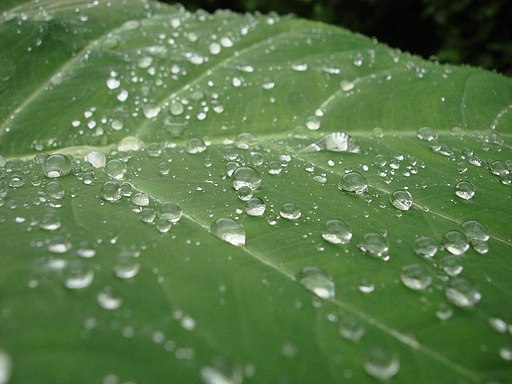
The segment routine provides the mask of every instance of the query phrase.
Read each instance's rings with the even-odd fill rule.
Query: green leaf
[[[500,75],[469,67],[452,67],[424,61],[345,30],[296,18],[219,12],[213,15],[144,1],[46,1],[2,3],[0,29],[0,222],[2,267],[0,271],[0,383],[156,383],[160,382],[263,383],[374,382],[387,379],[397,383],[504,383],[512,380],[511,251],[512,237],[511,172],[512,80]],[[231,172],[238,166],[251,166],[261,174],[261,185],[251,193],[267,206],[262,216],[247,215],[244,191],[235,191]],[[209,227],[220,218],[233,219],[246,233],[223,241]],[[364,175],[369,187],[360,194],[340,190],[339,182],[348,171]],[[341,219],[351,228],[334,244],[324,239],[326,221]],[[419,237],[429,237],[438,250],[434,257],[417,256],[414,245]],[[362,251],[370,234],[390,247],[375,257]],[[183,216],[175,223],[162,213],[162,205],[170,200],[180,204]],[[110,162],[105,170],[99,152],[127,167],[124,176]],[[67,161],[48,153],[66,154],[73,162],[48,170],[51,162]],[[474,196],[457,192],[461,181],[474,185]],[[395,191],[409,191],[411,201],[392,202]],[[456,245],[447,245],[446,234],[461,237]]]

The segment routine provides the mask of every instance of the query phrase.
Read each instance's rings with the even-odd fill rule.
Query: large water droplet
[[[462,233],[458,231],[450,231],[445,234],[444,239],[444,247],[446,250],[454,255],[462,255],[468,250],[469,246],[466,236]]]
[[[454,304],[460,307],[468,308],[472,307],[478,303],[481,298],[481,294],[477,286],[471,282],[463,278],[458,278],[451,281],[449,287],[447,287],[445,292],[448,299]]]
[[[360,340],[365,333],[365,329],[364,324],[359,318],[352,315],[347,315],[342,317],[340,321],[339,331],[342,337],[349,340],[356,341]]]
[[[232,176],[233,182],[233,186],[235,190],[239,190],[240,188],[245,186],[250,188],[255,191],[260,185],[262,180],[259,172],[255,169],[251,167],[239,167],[233,172]]]
[[[46,176],[50,178],[55,178],[64,176],[70,173],[71,169],[71,160],[67,156],[60,154],[54,154],[47,157],[42,166],[43,171]]]
[[[386,261],[390,259],[388,254],[389,248],[387,240],[381,234],[377,233],[366,233],[358,244],[358,248],[364,252],[368,254]]]
[[[403,284],[407,287],[413,290],[423,290],[430,286],[432,282],[432,277],[427,268],[422,265],[418,264],[410,264],[402,268],[400,277]]]
[[[364,363],[364,368],[367,374],[380,380],[388,380],[397,374],[400,368],[400,362],[397,354],[382,347],[375,347],[370,352]]]
[[[338,186],[340,190],[349,192],[353,192],[357,194],[361,194],[365,192],[368,188],[368,184],[366,178],[361,174],[357,172],[350,172],[343,175],[340,180]]]
[[[286,219],[291,220],[295,220],[301,217],[301,212],[297,205],[293,203],[285,203],[281,208],[280,212],[280,216]]]
[[[322,238],[327,241],[333,244],[345,244],[349,243],[352,237],[352,232],[350,228],[343,220],[337,219],[328,220],[325,224],[324,229],[322,233]]]
[[[458,183],[457,182],[455,194],[459,197],[465,200],[470,200],[475,194],[475,188],[473,184],[469,182],[463,181]]]
[[[297,276],[297,278],[301,285],[318,296],[318,297],[326,299],[334,297],[335,293],[335,284],[331,277],[323,270],[321,268],[314,266],[309,266],[302,269]]]
[[[218,238],[235,246],[244,246],[246,239],[245,230],[243,226],[239,223],[232,219],[228,218],[219,218],[212,223],[210,227],[210,233],[211,233]]]
[[[394,207],[400,210],[405,211],[409,210],[413,203],[413,199],[411,194],[408,191],[404,190],[397,190],[392,193],[391,198],[391,202]]]
[[[433,238],[425,236],[421,236],[415,240],[413,248],[415,253],[420,256],[429,258],[434,257],[438,250],[438,246]]]

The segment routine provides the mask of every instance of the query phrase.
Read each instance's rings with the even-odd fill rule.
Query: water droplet
[[[253,191],[250,187],[246,186],[243,186],[239,188],[237,192],[238,198],[243,201],[247,201],[251,199],[253,195]]]
[[[141,192],[138,192],[134,194],[131,199],[132,204],[133,204],[140,207],[144,207],[149,206],[150,202],[149,196],[145,193]]]
[[[105,167],[106,163],[106,159],[104,154],[100,152],[96,151],[92,151],[85,156],[85,160],[91,164],[94,168],[100,168]]]
[[[489,234],[487,229],[484,224],[476,220],[467,220],[460,225],[469,240],[474,241],[472,240],[487,241],[489,238]]]
[[[201,379],[204,384],[241,384],[243,380],[243,374],[242,370],[232,364],[221,359],[217,359],[212,366],[206,366],[201,369]]]
[[[364,324],[359,318],[352,315],[347,315],[342,317],[340,321],[339,331],[342,337],[349,340],[353,341],[357,341],[361,339],[365,332]]]
[[[375,291],[375,284],[370,281],[367,279],[362,279],[358,286],[358,290],[363,293],[367,294],[371,293]]]
[[[343,175],[340,180],[338,186],[340,190],[349,192],[353,192],[357,194],[362,194],[367,190],[368,186],[367,180],[364,176],[357,172],[350,172]]]
[[[266,206],[263,200],[257,197],[252,197],[246,204],[246,212],[249,216],[253,216],[257,217],[262,216],[265,211],[266,207]]]
[[[144,115],[147,119],[151,119],[157,117],[159,114],[161,109],[160,106],[148,104],[150,105],[144,105],[143,110]]]
[[[120,82],[117,78],[113,77],[109,77],[106,82],[107,88],[111,90],[119,88],[120,84]]]
[[[428,142],[436,140],[438,138],[438,134],[436,130],[430,127],[423,127],[419,129],[417,133],[417,137],[421,140],[428,141]]]
[[[186,149],[187,153],[192,154],[198,154],[206,151],[207,147],[204,141],[198,138],[191,138],[188,142],[186,146]]]
[[[8,352],[3,349],[0,349],[0,384],[7,384],[9,381],[11,377],[12,369],[12,360]]]
[[[506,346],[501,348],[500,347],[499,354],[502,359],[503,359],[507,361],[512,361],[512,347],[508,346]]]
[[[212,223],[210,227],[210,233],[211,233],[218,238],[235,246],[241,246],[245,245],[246,238],[245,231],[244,227],[239,223],[232,219],[226,218],[219,218]]]
[[[42,166],[43,171],[46,176],[50,178],[55,178],[64,176],[70,173],[71,169],[71,160],[67,156],[60,154],[54,154],[49,156],[48,156]]]
[[[457,182],[455,194],[459,197],[465,200],[468,200],[472,198],[475,194],[475,188],[473,184],[469,182],[463,181],[458,183]]]
[[[291,220],[295,220],[301,217],[301,212],[297,205],[293,203],[285,203],[282,207],[280,211],[280,216],[286,219]]]
[[[477,286],[471,282],[463,278],[458,278],[450,281],[450,286],[445,289],[446,296],[449,300],[451,302],[457,306],[467,308],[473,307],[475,305],[479,302],[481,298],[481,294]]]
[[[333,244],[345,244],[349,243],[352,237],[352,232],[350,228],[343,220],[337,219],[328,220],[325,224],[324,229],[322,233],[322,238],[327,241]]]
[[[106,163],[105,170],[108,175],[112,178],[116,180],[118,180],[123,179],[127,171],[127,168],[125,163],[118,159],[112,159]]]
[[[94,271],[81,260],[75,259],[77,260],[72,260],[66,264],[65,271],[65,279],[64,284],[66,288],[73,289],[82,289],[88,287],[92,282],[94,278]]]
[[[140,264],[138,260],[139,252],[134,249],[130,248],[123,248],[120,252],[117,257],[116,263],[113,268],[114,275],[121,279],[129,279],[135,277],[138,273],[140,269]]]
[[[156,215],[155,209],[146,207],[144,209],[143,207],[140,213],[140,217],[142,222],[150,224],[154,222]]]
[[[340,83],[340,87],[342,91],[347,92],[353,90],[355,86],[355,83],[351,81],[347,80],[342,80]]]
[[[72,246],[68,239],[63,236],[59,235],[52,238],[51,238],[48,244],[47,248],[49,252],[54,253],[60,254],[69,252],[71,250]]]
[[[487,254],[489,251],[489,244],[485,241],[473,239],[472,241],[471,239],[471,244],[473,248],[477,253],[482,254]]]
[[[365,253],[369,254],[373,256],[381,259],[385,261],[389,260],[389,254],[388,256],[389,247],[387,241],[381,234],[377,233],[368,233],[363,236],[362,240],[358,244],[358,248]]]
[[[418,264],[411,264],[403,267],[400,275],[402,283],[407,287],[413,290],[423,290],[427,288],[431,285],[432,281],[432,277],[430,274],[428,269],[422,265]]]
[[[416,239],[413,247],[414,251],[417,255],[429,258],[434,257],[438,250],[438,247],[434,239],[430,237],[423,236]]]
[[[391,198],[391,202],[394,207],[402,211],[406,211],[409,210],[413,203],[412,195],[407,191],[405,190],[397,190],[392,193]]]
[[[450,231],[445,234],[444,239],[444,247],[446,250],[454,255],[462,255],[468,250],[469,246],[466,236],[462,233],[454,230],[455,231]]]
[[[169,107],[169,111],[172,115],[177,116],[181,115],[184,111],[184,106],[180,101],[176,100],[172,100],[170,103]]]
[[[58,180],[54,180],[47,183],[45,187],[45,190],[49,197],[53,198],[54,199],[61,199],[63,198],[65,193],[64,189],[62,185]]]
[[[159,218],[168,220],[173,223],[177,222],[181,219],[182,215],[182,211],[181,207],[177,202],[173,201],[167,201],[163,202],[159,209],[158,214]]]
[[[281,173],[282,172],[282,168],[281,163],[280,163],[277,161],[271,161],[268,165],[268,173],[272,175],[277,175]]]
[[[251,188],[252,190],[256,190],[260,185],[262,180],[259,172],[255,169],[251,167],[239,167],[234,171],[232,175],[233,183],[233,187],[237,190],[244,186]]]
[[[372,349],[364,363],[364,368],[367,374],[380,380],[388,380],[397,374],[400,368],[400,362],[397,354],[382,347],[376,347]]]
[[[108,310],[114,310],[119,308],[122,304],[122,298],[116,296],[110,287],[107,287],[101,291],[97,295],[97,301],[101,308]]]
[[[453,315],[453,311],[452,307],[448,304],[444,302],[440,302],[437,306],[437,310],[436,310],[435,314],[437,318],[443,321],[449,320],[452,316]]]
[[[458,275],[463,271],[463,267],[460,263],[458,257],[453,255],[445,255],[441,260],[439,265],[444,272],[449,276],[454,277]]]
[[[326,299],[334,297],[335,293],[335,284],[331,277],[323,270],[321,268],[314,266],[309,266],[302,269],[297,276],[297,279],[303,287],[307,289],[317,295],[318,297]]]
[[[307,129],[312,130],[317,130],[319,129],[321,124],[321,120],[316,116],[309,116],[306,121],[306,125]]]
[[[120,200],[122,196],[121,191],[121,189],[119,183],[115,181],[107,181],[102,185],[100,193],[102,198],[107,201],[113,202],[116,201]]]

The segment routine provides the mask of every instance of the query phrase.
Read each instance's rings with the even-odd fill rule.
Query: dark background
[[[335,24],[377,39],[393,47],[439,61],[456,64],[468,64],[498,71],[505,74],[512,76],[512,0],[389,0],[195,0],[183,0],[185,7],[190,10],[203,9],[212,12],[218,9],[230,9],[237,12],[258,12],[267,13],[273,11],[279,14],[294,14],[301,17]],[[169,4],[176,1],[163,0]]]

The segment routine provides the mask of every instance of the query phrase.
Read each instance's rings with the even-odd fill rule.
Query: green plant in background
[[[152,383],[159,382],[248,383],[389,382],[398,383],[506,383],[512,379],[511,303],[511,167],[512,81],[504,76],[474,68],[438,65],[390,48],[365,37],[321,23],[273,15],[193,12],[151,1],[12,1],[1,3],[0,212],[1,253],[0,288],[0,383]]]

